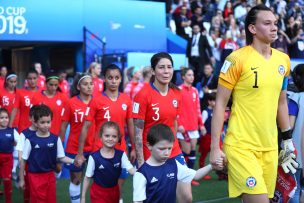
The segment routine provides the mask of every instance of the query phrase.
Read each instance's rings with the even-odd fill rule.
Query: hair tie
[[[6,81],[14,77],[18,77],[17,76],[16,74],[10,74],[6,77]]]
[[[83,79],[87,78],[91,78],[91,76],[89,75],[86,75],[82,76],[79,80],[77,84],[78,87],[80,83]]]
[[[46,77],[46,81],[50,81],[48,80],[54,79],[59,80],[59,77],[57,76],[51,76],[47,78]]]

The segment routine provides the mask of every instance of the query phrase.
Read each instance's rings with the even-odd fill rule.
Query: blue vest
[[[14,129],[8,127],[4,129],[0,129],[0,153],[12,153],[14,149]]]
[[[203,110],[207,111],[208,117],[204,124],[205,128],[206,128],[207,134],[211,135],[211,123],[213,111],[213,109],[211,109],[207,108]]]
[[[141,173],[145,177],[147,181],[146,188],[146,198],[145,203],[175,203],[176,201],[177,174],[177,167],[176,160],[173,158],[166,160],[166,163],[160,166],[149,166],[146,162],[139,168],[137,172]]]
[[[29,140],[31,144],[31,151],[27,163],[28,161],[29,168],[29,172],[38,173],[49,172],[55,169],[56,165],[57,155],[57,145],[58,137],[51,133],[49,137],[38,137],[36,134],[32,136]]]
[[[36,134],[36,131],[31,130],[28,128],[27,128],[21,132],[24,134],[24,135],[26,139],[29,139]]]
[[[94,182],[102,187],[106,188],[110,188],[115,186],[118,184],[118,180],[120,176],[122,169],[121,162],[122,156],[124,152],[120,150],[115,149],[115,152],[114,157],[109,159],[107,158],[102,157],[99,150],[95,152],[91,155],[95,163],[95,169],[93,177]]]

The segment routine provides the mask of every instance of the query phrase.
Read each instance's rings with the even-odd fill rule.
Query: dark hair
[[[105,129],[108,128],[112,128],[116,130],[118,134],[119,142],[121,139],[121,134],[119,126],[116,122],[110,121],[108,121],[104,123],[103,124],[100,129],[100,135],[99,133],[100,137],[101,137],[104,132]]]
[[[186,67],[182,69],[181,70],[181,75],[184,76],[186,75],[188,71],[193,70],[190,68]]]
[[[163,124],[155,124],[149,129],[147,137],[147,142],[148,142],[150,146],[152,146],[159,142],[163,140],[165,140],[171,143],[173,143],[175,138],[174,139],[174,135],[171,129],[167,125]]]
[[[170,61],[173,67],[174,65],[173,60],[170,54],[169,54],[165,52],[160,52],[155,54],[151,57],[150,61],[151,65],[151,67],[155,72],[155,69],[157,65],[161,59],[166,59],[170,60]],[[169,84],[169,88],[170,88],[174,89],[179,90],[179,88],[171,82]],[[155,78],[156,77],[152,76],[151,81],[152,82],[154,82]]]
[[[39,108],[39,105],[35,105],[31,107],[29,113],[29,117],[31,117],[32,118],[36,113]]]
[[[0,108],[0,114],[2,113],[6,113],[9,117],[9,113],[8,110],[4,108]]]
[[[207,93],[206,96],[208,101],[212,101],[216,100],[216,93],[214,92],[210,93]]]
[[[77,74],[74,78],[73,83],[70,90],[70,97],[72,97],[80,94],[80,92],[77,87],[78,87],[78,85],[81,78],[82,81],[83,77],[87,76],[92,77],[89,74],[85,73],[79,73],[81,74]]]
[[[7,82],[11,77],[15,75],[17,77],[18,77],[16,73],[13,71],[8,71],[8,73],[6,75],[4,83],[4,87],[6,88],[8,84]],[[13,90],[16,90],[16,86],[15,89]]]
[[[36,70],[32,68],[28,70],[30,71],[27,72],[27,76],[30,74],[36,74],[38,76],[39,75],[37,71],[38,70]]]
[[[105,77],[108,71],[111,70],[118,70],[122,78],[122,73],[120,68],[116,65],[115,64],[111,64],[107,66],[103,69],[103,73],[102,71],[104,77]]]
[[[301,93],[302,92],[304,91],[304,64],[298,64],[293,70],[292,75],[291,73],[293,81],[295,85]]]
[[[52,79],[58,80],[59,82],[59,77],[57,72],[53,71],[51,71],[47,73],[46,76],[46,83],[47,83]],[[62,92],[59,86],[58,85],[57,91]]]
[[[41,105],[36,105],[35,109],[33,111],[33,118],[36,123],[40,118],[45,117],[46,117],[50,116],[52,119],[53,115],[52,111],[47,105],[43,104],[39,104]],[[33,105],[32,109],[34,107]]]
[[[272,12],[272,10],[263,4],[258,4],[258,5],[251,8],[247,15],[245,19],[245,24],[246,40],[246,44],[249,45],[253,43],[253,35],[249,30],[249,25],[252,24],[254,25],[256,23],[257,15],[260,11],[268,11]]]

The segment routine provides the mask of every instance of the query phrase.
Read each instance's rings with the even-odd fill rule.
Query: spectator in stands
[[[231,1],[227,1],[225,6],[224,9],[223,13],[223,17],[225,21],[225,22],[229,22],[227,21],[231,18],[229,16],[231,15],[229,14],[234,14],[234,13]]]
[[[203,25],[203,18],[202,11],[202,7],[196,6],[198,7],[194,8],[192,17],[191,18],[191,27],[193,27],[193,25],[197,25],[195,24],[199,25],[201,30],[204,31],[205,29]]]
[[[204,28],[205,27],[208,32],[211,26],[211,24],[210,24],[214,15],[216,14],[216,10],[217,6],[216,5],[213,1],[209,0],[204,0],[203,6],[204,12],[203,11],[204,17],[204,21],[203,19],[204,24]]]
[[[286,33],[282,30],[279,30],[278,33],[278,37],[276,41],[272,44],[272,47],[277,49],[287,54],[288,54],[288,45],[290,44],[290,40]]]
[[[236,39],[238,40],[236,41],[239,47],[243,47],[246,46],[246,36],[245,29],[241,29],[240,32],[240,37]]]
[[[223,33],[226,31],[226,26],[224,22],[222,17],[218,15],[217,15],[213,17],[212,20],[212,27],[218,28],[222,34]]]
[[[240,29],[236,22],[235,18],[230,18],[229,23],[228,31],[229,29],[231,32],[232,38],[235,42],[236,41],[240,38],[241,32],[240,34]]]
[[[234,12],[235,19],[239,22],[244,22],[245,17],[247,13],[247,4],[246,0],[242,0],[241,4],[239,4],[239,5],[235,7]]]
[[[300,28],[297,33],[296,37],[292,40],[290,50],[290,57],[293,58],[299,58],[303,59],[304,57],[304,33],[302,28]]]
[[[179,2],[182,2],[178,4],[180,4],[180,5],[176,7],[176,8],[173,13],[174,19],[177,15],[181,14],[183,7],[186,7],[186,11],[187,9],[185,16],[186,14],[187,18],[191,19],[192,13],[190,7],[189,1],[187,0],[183,0]]]
[[[190,24],[191,26],[191,22],[190,18],[188,18],[186,14],[187,14],[187,7],[183,6],[181,9],[181,13],[176,15],[175,15],[176,33],[178,35],[187,40],[189,39],[189,34],[191,33],[191,29]]]
[[[232,35],[230,30],[227,30],[226,33],[225,38],[221,41],[220,46],[221,51],[222,49],[221,58],[221,62],[223,63],[225,59],[228,55],[234,51],[239,48],[236,42],[233,40]]]
[[[187,52],[186,54],[188,58],[190,66],[194,70],[195,80],[193,84],[195,84],[202,79],[203,70],[204,68],[204,64],[212,62],[213,63],[215,63],[215,59],[214,59],[212,51],[208,41],[205,35],[201,34],[199,25],[195,25],[192,27],[193,33],[193,37],[189,40],[187,48]]]
[[[221,50],[219,47],[220,43],[222,40],[219,28],[211,27],[211,28],[209,32],[209,36],[208,34],[207,37],[209,43],[215,60],[215,64],[214,66],[215,68],[214,73],[217,77],[219,75],[219,71],[221,67]]]

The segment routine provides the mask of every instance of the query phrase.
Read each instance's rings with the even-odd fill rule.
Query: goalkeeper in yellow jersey
[[[281,164],[285,172],[294,171],[298,163],[293,162],[294,148],[291,139],[291,133],[288,114],[288,109],[286,97],[287,80],[290,70],[290,60],[287,55],[273,48],[269,45],[276,40],[278,31],[277,24],[277,19],[270,9],[264,5],[260,4],[252,8],[248,13],[245,20],[246,41],[247,46],[233,52],[226,59],[221,69],[217,93],[216,104],[213,115],[211,132],[212,136],[210,159],[211,164],[216,167],[215,162],[217,158],[221,157],[227,160],[229,196],[234,197],[241,196],[244,203],[264,203],[269,202],[269,198],[273,197],[276,181],[278,164],[277,123],[278,123],[283,135],[283,147],[281,153]],[[224,142],[224,149],[222,152],[219,146],[219,141],[223,123],[226,106],[231,95],[233,99],[232,111],[229,121],[227,133]]]

